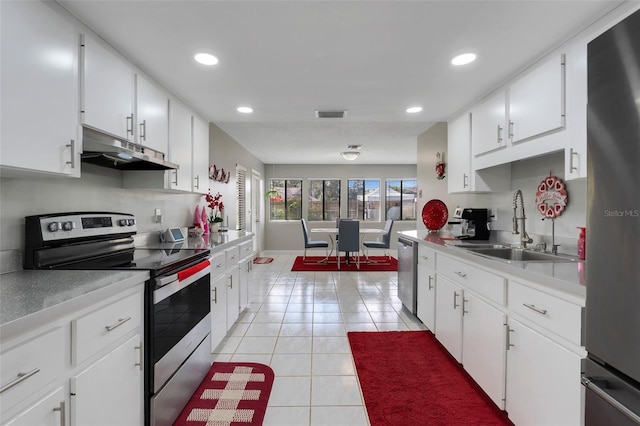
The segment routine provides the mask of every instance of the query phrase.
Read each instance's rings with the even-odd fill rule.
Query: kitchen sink
[[[577,257],[574,257],[566,255],[554,255],[554,254],[519,248],[514,248],[496,245],[498,247],[489,247],[489,245],[482,246],[468,245],[458,245],[457,247],[462,248],[480,255],[511,261],[530,262],[574,262],[578,260]]]

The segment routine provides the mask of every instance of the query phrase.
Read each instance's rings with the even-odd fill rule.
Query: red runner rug
[[[348,335],[371,426],[442,425],[460,426],[465,425],[512,425],[505,412],[501,411],[446,351],[429,331],[407,331],[403,332],[349,332]]]
[[[290,271],[341,271],[345,272],[354,271],[368,272],[375,271],[397,271],[397,259],[392,257],[382,256],[372,256],[368,257],[375,263],[366,263],[364,256],[360,257],[360,268],[358,269],[354,260],[352,259],[349,265],[346,265],[342,256],[341,261],[340,269],[338,269],[335,256],[331,256],[327,263],[317,263],[325,258],[322,256],[307,256],[304,261],[302,256],[297,256]]]
[[[209,372],[175,422],[173,426],[260,426],[263,422],[274,378],[273,370],[269,366],[255,363],[236,363],[214,362]]]

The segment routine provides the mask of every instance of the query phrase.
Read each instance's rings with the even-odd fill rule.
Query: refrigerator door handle
[[[593,391],[596,395],[600,397],[613,407],[622,413],[635,422],[640,424],[640,416],[637,415],[608,394],[605,390],[598,386],[593,380],[588,377],[582,377],[581,380],[582,384],[589,390]]]

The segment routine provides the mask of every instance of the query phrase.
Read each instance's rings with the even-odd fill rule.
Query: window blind
[[[236,164],[236,204],[237,202],[236,211],[236,230],[246,230],[246,169],[242,166]]]

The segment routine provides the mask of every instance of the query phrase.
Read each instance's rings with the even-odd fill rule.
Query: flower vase
[[[209,227],[210,229],[210,233],[215,233],[219,232],[220,226],[220,222],[211,222]]]

